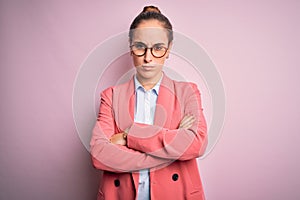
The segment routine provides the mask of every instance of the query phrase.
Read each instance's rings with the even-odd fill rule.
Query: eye
[[[152,48],[156,51],[160,51],[164,49],[164,47],[160,45],[157,45]]]
[[[146,47],[147,46],[141,43],[137,43],[133,45],[135,46],[134,47],[137,49],[145,49]]]

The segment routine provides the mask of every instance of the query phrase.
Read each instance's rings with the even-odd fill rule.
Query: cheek
[[[155,60],[157,62],[155,63],[162,64],[163,65],[165,61],[165,58],[159,58]]]
[[[133,55],[133,62],[135,66],[137,66],[141,65],[143,60],[142,57],[138,57]]]

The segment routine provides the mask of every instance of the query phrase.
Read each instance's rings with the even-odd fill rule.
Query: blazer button
[[[119,187],[120,186],[120,182],[117,178],[114,182],[115,187]]]
[[[176,173],[172,175],[172,179],[173,181],[177,181],[179,177],[180,176]]]

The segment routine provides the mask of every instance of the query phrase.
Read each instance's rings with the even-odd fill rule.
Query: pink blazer
[[[164,74],[160,87],[155,114],[154,125],[147,125],[134,122],[135,93],[133,77],[128,83],[108,88],[101,93],[101,99],[100,110],[90,143],[91,149],[92,160],[94,167],[104,171],[100,183],[98,194],[98,200],[102,199],[111,200],[136,200],[139,176],[138,170],[148,168],[150,169],[150,190],[151,200],[174,199],[179,200],[183,199],[194,200],[201,200],[205,199],[202,185],[197,165],[196,158],[204,154],[207,142],[207,128],[201,105],[200,93],[195,84],[191,83],[173,81]],[[114,145],[108,140],[113,134],[123,132],[127,127],[131,127],[127,137],[127,146]],[[191,114],[196,117],[196,121],[190,129],[178,129],[181,120],[185,114]]]

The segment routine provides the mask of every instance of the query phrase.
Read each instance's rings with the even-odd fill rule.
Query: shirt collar
[[[162,75],[160,79],[156,84],[151,90],[153,90],[156,94],[157,96],[159,93],[160,85],[164,74],[162,72]],[[144,87],[142,85],[138,80],[136,76],[137,75],[134,75],[135,91],[136,91],[140,88],[141,88],[144,90],[142,91],[146,91]]]

